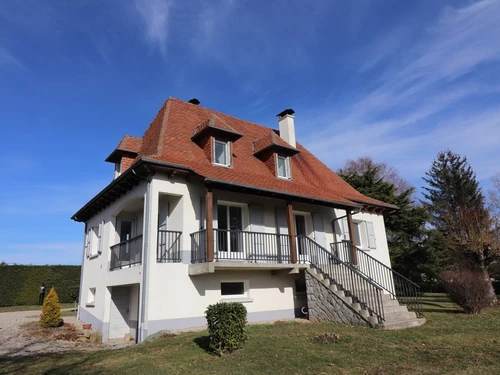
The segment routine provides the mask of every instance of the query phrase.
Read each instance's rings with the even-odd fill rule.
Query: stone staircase
[[[379,290],[377,295],[363,293],[363,285],[355,284],[349,280],[347,273],[337,273],[337,279],[334,283],[330,277],[325,277],[324,274],[313,267],[306,271],[326,288],[328,289],[353,311],[361,317],[373,327],[378,326],[384,329],[393,330],[402,329],[419,326],[425,323],[425,318],[417,318],[415,312],[408,311],[407,307],[401,304],[389,294]],[[375,303],[369,299],[381,301],[382,307],[382,316],[378,316],[369,308]],[[370,296],[359,302],[353,301],[353,296]],[[307,290],[308,294],[313,291]]]

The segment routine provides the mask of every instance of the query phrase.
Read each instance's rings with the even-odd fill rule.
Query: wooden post
[[[349,235],[350,240],[352,244],[351,249],[351,256],[352,264],[354,265],[358,265],[357,252],[356,245],[356,239],[354,231],[354,224],[352,218],[352,211],[350,210],[346,210]]]
[[[213,193],[211,187],[207,187],[207,190],[205,198],[206,212],[206,262],[214,262],[214,242],[213,219]]]
[[[293,211],[293,205],[291,201],[287,201],[286,206],[286,213],[287,219],[288,231],[290,238],[290,259],[293,264],[297,263],[297,245],[295,229],[295,223]]]

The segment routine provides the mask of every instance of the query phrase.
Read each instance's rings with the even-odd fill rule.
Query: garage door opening
[[[132,285],[111,287],[111,299],[109,327],[109,339],[132,339],[137,341],[138,323],[139,295],[139,284]]]

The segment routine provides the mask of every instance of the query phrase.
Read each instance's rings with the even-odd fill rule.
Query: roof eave
[[[340,208],[355,209],[362,208],[362,206],[358,204],[353,203],[341,202],[333,200],[328,200],[322,199],[290,193],[276,190],[260,188],[248,185],[239,184],[216,179],[210,178],[205,178],[205,182],[208,184],[231,187],[242,189],[246,191],[253,191],[257,195],[264,195],[261,193],[265,193],[265,195],[272,195],[280,197],[284,199],[294,199],[303,201],[315,204],[326,204],[333,207]]]

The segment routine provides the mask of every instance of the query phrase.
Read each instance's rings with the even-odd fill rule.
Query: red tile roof
[[[289,144],[280,137],[272,130],[269,134],[259,139],[254,142],[254,153],[257,154],[264,150],[274,146],[282,149],[286,149],[290,150],[292,154],[298,153],[300,151],[295,148]]]
[[[266,137],[270,137],[270,141],[291,147],[274,133],[272,129],[174,98],[168,98],[142,137],[142,143],[136,161],[142,158],[186,167],[202,177],[227,183],[267,190],[319,200],[349,204],[365,203],[390,207],[394,206],[369,198],[358,192],[337,175],[311,153],[298,143],[296,148],[301,152],[291,157],[292,181],[277,179],[263,162],[254,155],[254,143],[265,144]],[[201,124],[220,127],[244,135],[233,143],[232,169],[213,165],[206,157],[203,150],[191,139]],[[120,142],[139,144],[139,138],[127,137]]]
[[[216,115],[212,114],[209,118],[200,125],[195,128],[194,136],[195,136],[211,128],[214,129],[223,131],[224,132],[231,133],[241,136],[238,132],[229,125],[227,124]]]
[[[142,138],[135,137],[133,136],[125,135],[122,139],[117,147],[118,151],[119,150],[134,152],[139,153],[141,149],[142,145]]]

